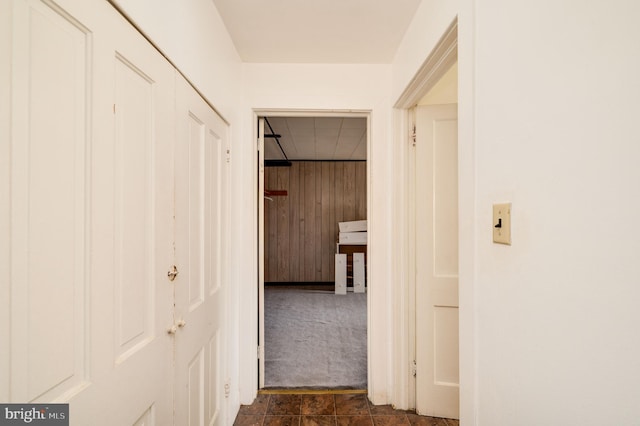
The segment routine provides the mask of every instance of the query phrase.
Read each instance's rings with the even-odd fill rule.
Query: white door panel
[[[166,272],[172,264],[172,204],[173,200],[171,154],[174,136],[174,70],[155,49],[110,7],[95,19],[93,54],[94,146],[92,160],[92,231],[92,356],[96,393],[86,392],[88,401],[107,401],[124,409],[111,411],[98,421],[107,424],[134,424],[142,419],[153,419],[154,424],[173,424],[173,412],[171,391],[173,338],[165,332],[173,324],[173,289]],[[79,423],[94,421],[95,408],[71,400],[71,417]]]
[[[187,425],[221,425],[224,421],[224,379],[225,363],[221,346],[225,339],[225,305],[226,289],[223,280],[223,203],[226,198],[227,176],[225,154],[227,139],[227,125],[181,77],[177,75],[176,90],[177,122],[177,136],[175,150],[175,221],[176,233],[175,258],[179,274],[175,282],[175,313],[177,325],[183,324],[176,333],[175,366],[175,406],[176,424]]]
[[[11,352],[9,400],[16,402],[69,402],[72,424],[103,425],[145,423],[172,424],[171,362],[172,338],[164,331],[172,323],[173,295],[165,274],[171,262],[172,218],[171,144],[173,139],[173,69],[108,3],[100,1],[66,0],[55,2],[33,0],[14,0],[11,4],[12,67],[11,202]]]
[[[11,98],[12,62],[8,60],[0,60],[0,234],[3,238],[0,238],[0,341],[5,342],[5,350],[0,351],[0,401],[9,401],[11,377],[10,365],[11,359],[11,350],[8,345],[11,339],[11,306],[10,302],[11,292],[11,271],[10,267],[11,259],[11,169],[12,165],[11,154],[12,139],[11,134]],[[12,38],[12,22],[11,3],[7,1],[0,1],[0,58],[12,58],[11,46]]]
[[[87,171],[89,146],[86,139],[90,127],[89,106],[86,101],[91,79],[86,70],[91,58],[85,54],[90,41],[86,29],[81,27],[67,14],[39,2],[13,2],[13,50],[11,176],[12,193],[11,206],[12,237],[11,242],[11,349],[13,365],[11,371],[11,399],[18,401],[49,400],[84,385],[88,379],[85,374],[87,338],[85,331],[89,324],[89,312],[84,302],[89,290],[85,279],[89,276],[89,221],[87,215],[89,204],[88,192],[90,181]]]
[[[415,189],[416,269],[416,409],[420,414],[440,417],[459,418],[458,337],[458,259],[457,104],[418,107],[416,111]]]

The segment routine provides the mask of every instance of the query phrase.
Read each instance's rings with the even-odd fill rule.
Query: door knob
[[[179,329],[184,327],[186,325],[186,321],[182,319],[178,321],[168,329],[167,328],[167,333],[171,335],[172,335],[176,334]]]

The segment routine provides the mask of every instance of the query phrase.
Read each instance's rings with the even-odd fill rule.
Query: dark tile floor
[[[388,425],[425,426],[459,426],[458,420],[444,419],[420,416],[410,411],[395,410],[390,406],[377,406],[370,403],[365,394],[259,394],[252,405],[241,407],[234,426],[384,426]]]

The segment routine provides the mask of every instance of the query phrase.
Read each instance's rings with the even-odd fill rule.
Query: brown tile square
[[[369,409],[367,400],[365,394],[345,394],[341,395],[335,395],[336,414],[341,415],[369,415]]]
[[[335,415],[335,408],[334,395],[302,395],[301,412],[302,415]]]
[[[373,421],[371,416],[367,416],[362,415],[362,416],[336,416],[337,422],[337,426],[373,426]]]
[[[425,416],[420,416],[416,414],[412,413],[407,415],[407,419],[408,418],[412,426],[448,426],[446,420],[444,419]]]
[[[267,415],[264,419],[264,426],[299,426],[300,422],[300,416],[275,416]]]
[[[370,401],[369,404],[369,408],[371,415],[390,415],[399,414],[397,410],[393,410],[395,409],[390,405],[373,405]]]
[[[301,405],[301,395],[271,395],[267,412],[268,415],[300,415]]]
[[[240,407],[239,414],[244,414],[248,415],[251,414],[255,415],[260,414],[264,415],[267,410],[270,397],[271,396],[267,395],[259,394],[251,405],[243,405]]]
[[[459,420],[453,419],[446,419],[446,422],[447,426],[459,426]]]
[[[263,421],[264,415],[247,415],[239,414],[236,418],[235,423],[234,421],[234,426],[263,426]]]
[[[406,415],[402,414],[403,415],[386,415],[372,416],[373,422],[375,426],[397,426],[401,425],[406,426],[410,426],[409,420],[407,419]]]
[[[336,417],[332,415],[333,416],[302,416],[301,419],[300,426],[336,426]]]

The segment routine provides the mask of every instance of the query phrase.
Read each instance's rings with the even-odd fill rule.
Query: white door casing
[[[223,281],[223,202],[226,198],[227,170],[225,150],[228,137],[227,125],[188,84],[182,77],[176,74],[177,137],[175,147],[175,222],[176,226],[175,263],[179,273],[175,281],[175,424],[186,425],[224,425],[226,420],[224,414],[225,335],[226,307],[226,286]]]
[[[264,128],[265,122],[264,118],[258,118],[258,137],[257,141],[258,161],[258,192],[257,197],[258,213],[258,334],[259,382],[259,388],[262,389],[265,385],[265,358],[264,354],[265,340],[265,314],[264,263],[264,216],[265,212],[264,205],[265,200],[264,195],[265,186],[264,179]]]
[[[458,329],[458,259],[457,104],[416,107],[415,183],[416,305],[416,409],[419,414],[440,417],[459,418]]]

